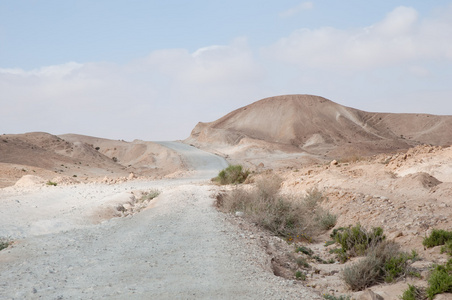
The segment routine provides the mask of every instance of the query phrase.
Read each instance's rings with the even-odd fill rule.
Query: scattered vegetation
[[[281,194],[280,190],[282,179],[276,175],[271,174],[256,180],[255,188],[247,189],[241,188],[237,188],[226,194],[222,194],[218,195],[216,203],[217,207],[226,212],[242,212],[244,216],[264,228],[279,236],[284,237],[289,241],[300,240],[312,241],[313,236],[326,228],[321,224],[322,216],[329,214],[318,204],[325,199],[322,194],[316,189],[309,191],[307,195],[303,198],[295,198]]]
[[[427,298],[426,295],[425,290],[421,288],[408,284],[408,286],[407,290],[405,290],[401,298],[403,300],[423,300]]]
[[[310,268],[311,267],[307,261],[305,261],[307,260],[301,257],[300,257],[296,259],[296,262],[298,266],[306,268]]]
[[[296,279],[300,280],[304,280],[302,281],[306,280],[306,275],[300,271],[296,271],[295,274]]]
[[[296,248],[296,251],[294,251],[298,253],[301,252],[309,256],[312,256],[314,254],[313,250],[309,248],[304,246],[299,246],[301,247]]]
[[[350,226],[346,228],[342,227],[333,230],[332,234],[330,235],[333,240],[341,246],[341,248],[332,250],[337,254],[339,261],[343,262],[347,261],[350,257],[359,256],[365,255],[366,251],[370,248],[377,245],[386,238],[383,234],[383,229],[379,227],[373,228],[369,231],[364,228],[359,224],[354,226]]]
[[[452,232],[438,229],[434,229],[430,235],[430,236],[424,238],[423,243],[423,245],[429,248],[441,245],[445,245],[447,243],[452,241]]]
[[[244,170],[242,166],[240,165],[231,165],[226,168],[220,171],[217,177],[213,178],[212,181],[214,181],[222,185],[231,184],[240,184],[244,182],[246,180],[250,173],[248,170]]]
[[[148,201],[146,200],[151,200],[155,198],[160,195],[161,191],[157,189],[153,189],[143,194],[139,200],[141,202]]]
[[[57,183],[55,182],[53,182],[49,180],[46,184],[50,186],[57,186]]]
[[[435,295],[448,292],[452,292],[452,259],[449,259],[445,265],[435,265],[429,277],[428,282],[428,287],[426,290],[427,295],[429,299],[434,299]]]

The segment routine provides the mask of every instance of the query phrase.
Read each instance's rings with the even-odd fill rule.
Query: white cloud
[[[407,7],[397,7],[385,17],[382,21],[367,27],[347,30],[325,27],[311,30],[303,28],[295,31],[288,36],[281,39],[274,44],[264,49],[263,52],[267,57],[302,67],[307,67],[328,69],[335,68],[353,70],[360,70],[385,66],[423,59],[452,59],[452,44],[450,40],[452,33],[452,14],[445,14],[442,18],[430,19],[420,19],[415,9]]]
[[[279,13],[278,16],[282,18],[287,18],[297,14],[303,11],[312,9],[314,6],[312,2],[303,2],[298,5],[289,9]]]
[[[185,138],[198,121],[211,121],[259,96],[262,92],[257,87],[263,80],[264,70],[255,60],[244,39],[238,39],[230,45],[205,47],[191,53],[183,49],[172,49],[155,51],[144,58],[122,65],[110,63],[88,63],[84,64],[72,63],[44,67],[36,70],[0,69],[0,89],[2,93],[0,100],[0,128],[5,132],[47,131],[53,133],[73,132],[105,137],[131,139],[135,138],[155,140]]]

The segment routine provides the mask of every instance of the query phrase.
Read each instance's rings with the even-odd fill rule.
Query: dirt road
[[[207,184],[206,180],[213,176],[227,164],[223,159],[189,146],[172,142],[160,143],[178,151],[193,170],[191,178],[147,182],[133,181],[115,185],[93,184],[49,187],[11,188],[0,189],[1,208],[0,213],[0,236],[10,236],[15,242],[14,246],[0,252],[0,299],[321,299],[297,282],[284,280],[272,275],[267,256],[257,245],[256,241],[244,237],[212,207],[212,194],[216,193],[217,187]],[[132,216],[110,219],[100,223],[93,221],[93,214],[127,199],[131,191],[152,189],[157,188],[162,192],[150,208]]]

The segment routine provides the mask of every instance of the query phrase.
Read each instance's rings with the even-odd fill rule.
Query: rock
[[[240,211],[236,211],[235,214],[236,217],[243,217],[244,215],[244,213]]]
[[[134,173],[130,173],[128,177],[128,180],[131,180],[135,178],[135,174]]]
[[[333,166],[338,165],[338,164],[337,160],[333,160],[332,162],[331,160],[330,166]]]
[[[399,231],[395,231],[397,232],[392,233],[388,236],[390,240],[393,240],[399,237],[402,237],[403,236],[403,232]]]
[[[359,300],[383,300],[385,299],[381,296],[375,293],[371,290],[368,289],[360,294],[357,298]]]

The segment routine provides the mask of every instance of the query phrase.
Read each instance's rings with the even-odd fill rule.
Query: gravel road
[[[191,178],[153,181],[132,181],[116,185],[94,184],[49,187],[11,188],[0,189],[2,208],[0,212],[0,236],[9,236],[16,241],[14,246],[0,252],[0,299],[322,299],[298,282],[286,280],[272,275],[269,259],[256,241],[245,237],[219,213],[212,206],[213,199],[211,195],[217,191],[217,187],[207,184],[207,180],[226,166],[226,162],[218,157],[183,144],[172,142],[160,142],[165,146],[180,151],[186,164],[194,170]],[[157,188],[163,192],[153,201],[151,207],[132,216],[110,219],[99,223],[93,222],[92,213],[128,198],[131,191],[152,189]]]

